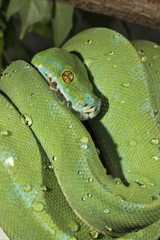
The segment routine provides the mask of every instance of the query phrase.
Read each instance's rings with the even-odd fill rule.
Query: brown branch
[[[132,22],[151,27],[151,28],[160,29],[160,0],[56,0],[59,2],[70,4],[76,7],[84,10],[111,16],[125,20],[129,22]]]

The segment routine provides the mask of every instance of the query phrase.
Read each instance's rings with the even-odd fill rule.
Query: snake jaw
[[[89,106],[85,107],[81,108],[81,111],[78,113],[80,113],[80,117],[78,117],[82,120],[86,120],[94,118],[98,113],[100,111],[98,111],[96,106],[94,104],[93,106]],[[89,110],[88,108],[89,107]]]

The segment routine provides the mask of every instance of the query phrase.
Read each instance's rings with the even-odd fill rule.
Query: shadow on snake
[[[88,76],[91,83],[92,83],[93,89],[94,94],[100,99],[101,99],[101,112],[92,120],[87,121],[83,122],[83,124],[89,132],[90,133],[95,145],[100,152],[99,157],[103,165],[107,170],[107,174],[112,176],[114,178],[120,178],[125,186],[129,186],[129,184],[123,173],[121,163],[121,158],[118,153],[117,148],[117,144],[113,141],[112,137],[108,131],[103,125],[100,121],[108,111],[110,106],[108,98],[102,94],[96,86],[94,82],[94,78],[91,72],[85,63],[81,53],[74,51],[69,52],[77,56],[84,64],[87,70]],[[95,123],[99,132],[103,133],[105,136],[105,140],[101,138],[101,134],[97,134],[99,133],[97,131],[95,136],[94,131],[94,127]],[[107,145],[108,146],[109,145],[110,152],[112,152],[114,156],[112,162],[108,155]]]

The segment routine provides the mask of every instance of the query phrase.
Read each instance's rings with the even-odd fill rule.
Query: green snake
[[[41,52],[35,55],[30,64],[20,60],[13,62],[3,71],[0,81],[0,186],[1,190],[0,199],[0,225],[11,240],[48,240],[52,239],[75,240],[88,240],[99,239],[106,240],[119,239],[158,240],[160,236],[160,98],[160,48],[157,44],[142,40],[130,42],[120,34],[112,30],[101,28],[94,28],[79,33],[64,44],[61,49],[53,48]],[[80,121],[90,119],[86,124]]]

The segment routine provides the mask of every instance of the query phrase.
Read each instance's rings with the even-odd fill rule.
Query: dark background
[[[115,18],[89,12],[84,11],[79,9],[75,9],[74,13],[73,22],[73,27],[69,35],[66,40],[70,38],[77,33],[89,28],[94,27],[103,27],[110,28],[120,33],[126,37],[130,40],[137,39],[143,39],[155,42],[155,43],[160,44],[160,30],[157,30],[146,27],[133,23],[129,23]],[[25,44],[27,44],[33,53],[33,55],[38,52],[40,51],[54,46],[53,39],[52,37],[48,38],[43,37],[32,32],[26,34],[23,40]]]

